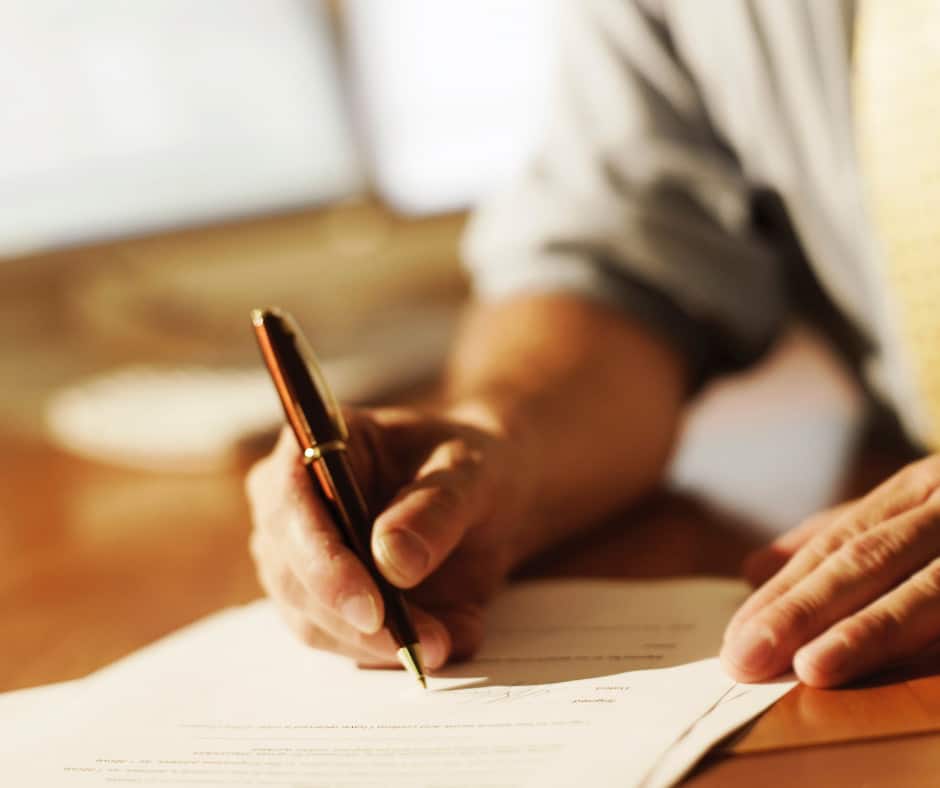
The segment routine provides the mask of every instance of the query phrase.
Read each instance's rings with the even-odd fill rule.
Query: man
[[[454,350],[439,408],[363,410],[351,413],[355,456],[378,512],[372,547],[380,568],[395,585],[410,589],[428,667],[470,654],[482,638],[482,608],[511,569],[527,557],[626,506],[660,482],[686,400],[708,377],[753,363],[811,291],[826,309],[831,334],[855,360],[874,396],[895,410],[911,438],[929,446],[939,436],[940,376],[923,353],[940,339],[940,322],[930,324],[933,221],[940,206],[940,110],[934,89],[940,67],[940,4],[926,0],[882,2],[626,0],[569,3],[555,116],[541,154],[513,188],[479,211],[469,231],[465,254],[481,297]],[[927,456],[859,500],[816,516],[786,535],[752,562],[764,582],[731,621],[721,655],[728,672],[740,680],[761,680],[793,667],[804,683],[838,685],[940,640],[940,457]],[[287,437],[252,471],[248,485],[255,523],[253,548],[262,581],[302,639],[368,664],[395,663],[377,591],[308,489],[294,445]],[[817,287],[808,289],[797,251],[806,256]]]

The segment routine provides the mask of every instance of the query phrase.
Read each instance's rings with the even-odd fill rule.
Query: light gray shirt
[[[699,380],[754,362],[797,310],[810,300],[836,339],[854,359],[872,390],[897,411],[912,438],[926,438],[923,410],[917,400],[881,276],[881,251],[868,217],[854,144],[851,59],[855,6],[851,0],[570,0],[562,19],[562,56],[551,120],[540,152],[516,183],[478,209],[465,235],[464,258],[484,299],[522,291],[564,290],[618,305],[666,336],[687,355]]]

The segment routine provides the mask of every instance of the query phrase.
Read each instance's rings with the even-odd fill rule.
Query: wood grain
[[[4,435],[2,466],[2,545],[0,565],[0,691],[79,677],[221,607],[245,602],[260,595],[247,550],[247,510],[239,477],[154,477],[78,461],[41,442]]]
[[[746,734],[730,746],[729,750],[740,754],[828,743],[880,738],[940,730],[940,658],[935,651],[900,666],[895,667],[867,680],[845,688],[825,690],[799,686],[775,705],[773,713],[760,718]]]
[[[828,788],[925,788],[937,785],[940,772],[940,735],[935,733],[872,741],[859,741],[834,745],[806,747],[745,755],[709,757],[684,784],[690,788],[727,788],[731,786],[770,788],[786,788],[816,786]]]

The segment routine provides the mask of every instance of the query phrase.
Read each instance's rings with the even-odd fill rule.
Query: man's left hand
[[[726,670],[738,680],[752,682],[770,678],[793,668],[802,682],[817,687],[836,686],[919,652],[940,640],[940,454],[911,464],[864,497],[817,515],[751,557],[744,570],[758,588],[735,615],[727,628],[721,658]]]

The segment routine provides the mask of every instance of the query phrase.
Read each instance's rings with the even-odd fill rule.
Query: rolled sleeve
[[[714,133],[695,83],[675,51],[666,25],[637,3],[624,0],[571,1],[564,14],[561,66],[548,136],[540,152],[514,184],[479,207],[464,236],[463,257],[481,298],[491,299],[526,291],[564,291],[616,306],[672,341],[688,358],[698,384],[715,373],[744,366],[758,357],[778,332],[785,313],[784,286],[778,261],[752,226],[750,185],[730,152]]]

